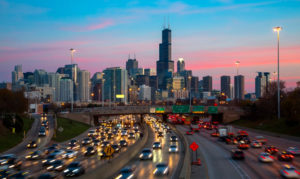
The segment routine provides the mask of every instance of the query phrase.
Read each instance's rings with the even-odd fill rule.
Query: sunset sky
[[[284,27],[280,34],[281,46],[281,79],[286,81],[287,87],[296,87],[296,81],[300,81],[300,0],[221,0],[171,1],[163,0],[159,1],[95,0],[41,0],[0,0],[0,81],[11,81],[11,72],[16,64],[22,64],[24,72],[36,69],[44,69],[50,72],[55,72],[57,68],[71,62],[68,48],[76,48],[75,61],[81,69],[89,70],[92,74],[107,67],[119,66],[124,67],[129,53],[133,56],[134,52],[141,68],[155,68],[158,57],[158,45],[161,41],[161,32],[164,22],[164,17],[169,17],[172,34],[172,58],[176,63],[179,57],[185,58],[186,68],[193,70],[193,75],[201,77],[208,75],[213,75],[213,89],[219,89],[221,75],[236,75],[236,70],[234,62],[240,60],[240,74],[245,75],[247,92],[254,92],[254,80],[257,71],[265,71],[273,73],[277,66],[277,36],[271,29],[276,26]]]

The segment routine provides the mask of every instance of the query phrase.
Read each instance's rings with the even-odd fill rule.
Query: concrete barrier
[[[180,177],[175,177],[173,178],[186,179],[190,179],[191,173],[191,156],[187,139],[186,138],[182,133],[182,132],[178,130],[175,126],[170,127],[173,129],[178,136],[182,142],[184,147],[184,153],[183,151],[184,157],[183,161],[178,161],[182,163],[182,166],[179,168],[177,169],[180,171],[175,171],[175,175],[173,176],[178,176]]]
[[[80,122],[85,123],[89,125],[93,126],[93,123],[91,122],[91,118],[89,113],[68,113],[64,114],[60,113],[59,115],[58,113],[58,117],[66,118],[69,119]]]
[[[144,137],[138,141],[134,144],[128,147],[126,151],[122,153],[118,156],[112,159],[108,162],[87,173],[80,178],[111,178],[127,164],[132,158],[136,157],[141,150],[145,145],[148,140],[149,134],[149,127],[145,124],[143,124],[145,129],[144,132]]]

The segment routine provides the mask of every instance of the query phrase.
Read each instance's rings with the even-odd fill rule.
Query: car
[[[14,173],[13,172],[13,171],[7,168],[8,169],[0,169],[0,178],[3,179],[7,178]]]
[[[125,140],[120,140],[119,145],[119,146],[123,147],[127,147],[128,145],[127,141]]]
[[[278,160],[280,161],[284,161],[288,162],[293,160],[294,156],[292,154],[285,152],[287,151],[282,151],[281,153],[277,155]]]
[[[113,139],[114,137],[113,133],[108,133],[107,135],[107,139]]]
[[[263,152],[259,154],[258,159],[260,162],[269,163],[274,162],[274,156],[270,155],[269,153]]]
[[[76,143],[72,143],[68,145],[67,149],[70,150],[76,150],[80,149],[80,145]]]
[[[221,135],[217,132],[214,132],[210,134],[212,135],[210,136],[215,137],[219,137]]]
[[[133,132],[129,132],[131,133],[128,133],[128,139],[135,139],[135,134]]]
[[[252,148],[261,148],[262,147],[262,143],[258,141],[254,140],[253,140],[250,145],[251,145]]]
[[[140,133],[139,129],[134,129],[134,133],[136,134]]]
[[[169,168],[167,164],[165,163],[158,163],[156,166],[155,171],[154,169],[153,173],[155,176],[168,175],[169,173]]]
[[[249,148],[249,144],[245,143],[244,141],[240,141],[239,145],[237,147],[240,149],[248,149]]]
[[[105,146],[112,144],[108,141],[103,141],[101,144],[101,145],[102,148],[107,147]]]
[[[85,173],[85,170],[80,163],[81,162],[74,162],[70,163],[64,171],[63,174],[64,172],[64,176],[68,177],[79,176]]]
[[[194,131],[186,131],[186,135],[193,135],[194,133]]]
[[[265,137],[261,136],[256,136],[255,139],[257,141],[263,143],[261,144],[266,144],[267,143],[267,139]]]
[[[91,147],[87,147],[85,152],[84,153],[85,157],[86,156],[94,155],[96,153],[96,149],[95,151],[94,147],[90,146]]]
[[[78,144],[78,140],[74,139],[70,140],[68,144],[70,145],[74,144]]]
[[[127,131],[126,130],[122,130],[121,132],[121,136],[127,136]]]
[[[96,139],[94,141],[93,139],[92,146],[99,146],[101,144],[100,140]]]
[[[54,179],[58,176],[53,175],[55,174],[50,173],[46,172],[48,173],[44,173],[39,176],[38,175],[38,179]]]
[[[44,126],[42,126],[39,131],[38,134],[39,137],[45,137],[46,135],[46,130]]]
[[[66,151],[62,156],[63,158],[68,159],[76,157],[78,155],[78,151],[70,150],[66,150]]]
[[[94,130],[90,130],[88,133],[88,137],[91,137],[95,135],[96,133],[96,131]]]
[[[266,147],[265,148],[265,152],[270,153],[272,155],[277,154],[278,150],[276,147],[272,146],[268,146]]]
[[[9,179],[22,179],[29,178],[29,172],[27,171],[19,171],[15,173],[8,176]]]
[[[46,159],[43,160],[42,163],[43,166],[48,166],[52,164],[50,163],[52,163],[56,160],[60,159],[60,157],[54,154],[51,154],[47,156]]]
[[[161,149],[162,148],[161,143],[162,142],[154,142],[153,145],[153,149]]]
[[[130,179],[134,178],[134,173],[135,169],[136,168],[132,167],[127,166],[127,167],[122,168],[117,177],[114,178],[117,179]]]
[[[13,168],[20,169],[22,164],[22,161],[20,160],[18,160],[17,156],[14,154],[6,154],[1,156],[0,157],[0,166],[4,166],[4,165],[8,167],[9,168]]]
[[[64,164],[63,160],[56,160],[52,162],[51,161],[50,165],[48,165],[46,169],[49,171],[62,171],[65,167],[65,162]]]
[[[140,160],[150,160],[148,159],[152,160],[153,156],[152,151],[150,148],[144,148],[140,154],[139,156]]]
[[[49,147],[44,150],[45,154],[49,154],[53,152],[54,150],[58,149],[58,147],[52,146]]]
[[[44,121],[40,124],[48,130],[49,128],[48,121]]]
[[[84,138],[82,141],[82,145],[88,145],[92,143],[92,139],[90,138]]]
[[[28,148],[36,148],[37,146],[37,145],[36,141],[31,141],[25,146]]]
[[[238,159],[242,160],[245,159],[245,156],[243,151],[239,149],[235,150],[233,150],[231,151],[231,155],[233,159]]]
[[[62,156],[65,152],[65,150],[61,149],[55,149],[52,153],[53,155]]]
[[[286,165],[288,164],[284,165],[282,169],[280,171],[280,175],[285,178],[300,178],[300,172],[292,165]]]
[[[43,153],[41,151],[37,150],[33,152],[31,152],[27,155],[25,157],[26,160],[37,160],[42,158],[43,157]]]
[[[169,153],[174,153],[178,152],[178,146],[176,145],[170,145],[169,148]]]
[[[110,146],[114,149],[114,153],[118,153],[120,150],[120,149],[119,145],[115,144],[114,144]]]
[[[171,136],[170,139],[171,142],[177,142],[178,141],[178,137],[176,136]]]
[[[164,137],[163,132],[158,132],[157,137]]]
[[[286,151],[291,154],[295,156],[296,155],[300,155],[300,149],[296,147],[289,147]]]

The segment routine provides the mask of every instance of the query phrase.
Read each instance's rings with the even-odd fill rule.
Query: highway
[[[200,133],[195,133],[192,135],[188,135],[186,136],[190,142],[195,142],[199,145],[199,149],[202,159],[204,170],[206,174],[205,178],[221,178],[219,177],[229,178],[281,178],[279,171],[282,167],[281,166],[286,163],[290,163],[299,168],[299,157],[295,157],[295,160],[292,162],[283,162],[276,160],[272,163],[262,163],[258,161],[258,157],[259,153],[263,152],[264,147],[260,149],[249,148],[248,150],[244,150],[246,159],[243,161],[235,161],[231,159],[230,150],[238,148],[234,145],[228,145],[222,142],[218,141],[218,138],[212,137],[209,135],[214,131],[210,130],[201,129]],[[268,139],[267,145],[273,145],[277,147],[281,150],[283,150],[291,146],[295,146],[299,147],[300,143],[295,141],[269,136],[264,135],[264,137]],[[178,129],[184,133],[190,130],[188,126],[177,126]],[[194,172],[192,169],[192,178],[197,178],[197,176],[202,174],[199,174],[194,166]],[[249,132],[250,139],[260,135],[259,133]]]
[[[167,134],[165,130],[164,132],[164,136],[162,137],[157,137],[157,133],[155,133],[155,131],[153,127],[153,125],[150,125],[149,139],[146,144],[144,148],[151,148],[152,150],[153,142],[161,142],[162,148],[160,149],[153,149],[153,159],[151,160],[140,160],[138,155],[130,161],[126,166],[130,166],[135,168],[134,175],[138,179],[147,177],[145,178],[149,179],[157,177],[152,173],[155,169],[157,164],[163,162],[168,164],[169,170],[169,174],[165,176],[160,176],[159,178],[175,178],[177,177],[173,176],[176,169],[179,163],[181,157],[183,157],[184,156],[180,155],[182,148],[182,144],[178,137],[178,142],[171,142],[170,139],[171,136],[177,136],[174,132],[168,133]],[[177,144],[179,148],[177,153],[169,153],[169,146],[172,144]]]

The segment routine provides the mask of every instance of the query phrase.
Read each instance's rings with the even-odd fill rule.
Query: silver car
[[[296,170],[296,168],[294,166],[290,165],[284,165],[282,169],[280,171],[281,176],[285,178],[300,178],[300,172]]]
[[[269,162],[268,163],[274,162],[274,157],[268,153],[262,152],[264,153],[260,153],[258,157],[258,160],[261,162],[267,162],[265,163]]]
[[[78,151],[68,150],[63,154],[62,153],[62,157],[66,159],[68,159],[76,157],[78,153]]]
[[[296,155],[300,155],[300,149],[296,147],[289,147],[286,151],[291,154]]]
[[[142,161],[143,160],[152,159],[153,157],[152,150],[149,148],[144,148],[141,153],[139,157]]]

